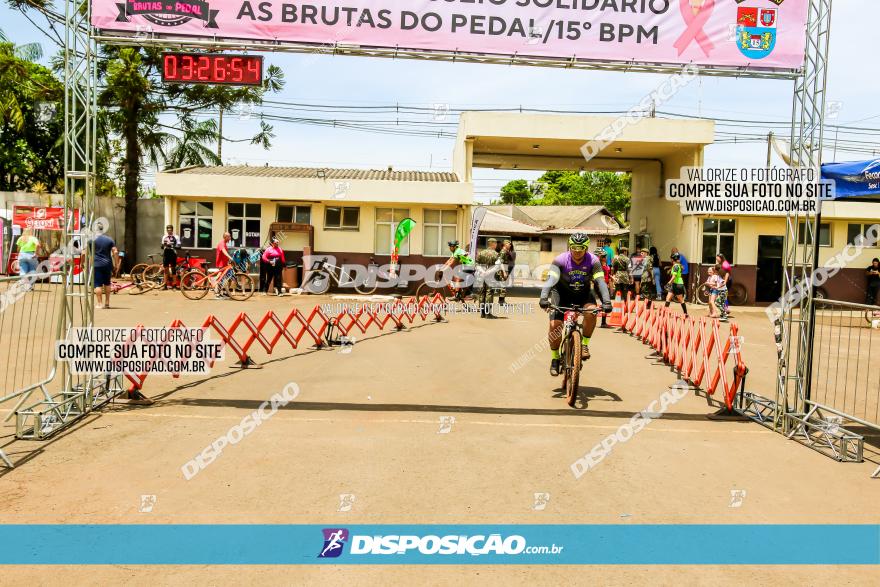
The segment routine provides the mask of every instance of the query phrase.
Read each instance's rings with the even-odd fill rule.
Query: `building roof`
[[[595,214],[603,211],[605,207],[597,205],[593,206],[516,206],[517,211],[531,219],[531,223],[544,229],[577,227]]]
[[[283,167],[227,165],[219,166],[191,167],[164,171],[173,174],[195,174],[210,175],[285,178],[321,178],[321,171],[324,179],[335,180],[413,181],[438,182],[459,182],[458,176],[451,172],[423,171],[395,171],[390,168],[386,170],[344,169],[336,168]]]
[[[486,232],[520,234],[553,235],[568,235],[581,232],[593,235],[617,236],[629,233],[629,229],[621,226],[603,206],[531,206],[500,205],[489,206],[482,230]]]
[[[540,233],[538,228],[529,224],[523,223],[504,215],[489,209],[484,218],[480,228],[480,232],[485,233],[511,235],[515,234],[520,235],[536,235]]]

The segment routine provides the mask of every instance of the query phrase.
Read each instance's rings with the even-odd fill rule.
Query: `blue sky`
[[[271,99],[292,102],[338,105],[395,104],[429,107],[439,103],[455,108],[522,107],[591,110],[624,110],[634,106],[663,80],[658,75],[575,71],[539,68],[309,55],[273,55],[267,55],[267,62],[281,66],[288,82],[284,91]],[[225,143],[223,156],[227,163],[356,167],[449,170],[453,140],[447,139],[384,135],[321,127],[276,122],[273,148],[269,151],[242,143]],[[880,21],[880,3],[876,0],[836,0],[833,11],[828,99],[840,103],[838,118],[828,122],[869,127],[880,127],[880,78],[874,74],[873,62],[880,49],[876,23]],[[704,78],[679,92],[663,109],[687,114],[720,117],[787,121],[791,116],[793,83],[788,81]],[[765,145],[751,143],[735,145],[713,145],[706,150],[707,165],[763,165],[766,154]],[[49,55],[55,47],[21,15],[5,6],[0,7],[0,26],[15,43],[40,41]],[[519,171],[476,170],[477,192],[483,202],[508,179],[525,176]],[[256,118],[241,120],[234,116],[226,118],[224,134],[232,138],[246,138],[257,126]],[[872,152],[838,155],[837,160],[868,158]],[[338,117],[355,116],[332,113],[294,114],[300,116]],[[880,143],[880,131],[876,134],[859,139]],[[832,160],[832,152],[826,152],[825,161]],[[751,132],[766,134],[767,129],[757,129]],[[376,115],[384,119],[394,115]]]

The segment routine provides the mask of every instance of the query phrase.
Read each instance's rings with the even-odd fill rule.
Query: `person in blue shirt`
[[[111,281],[111,277],[113,269],[118,263],[118,250],[113,240],[104,234],[99,234],[94,239],[94,255],[93,259],[94,281],[95,292],[97,295],[97,303],[96,307],[99,309],[106,309],[110,307]],[[104,304],[100,304],[102,295],[103,292]]]

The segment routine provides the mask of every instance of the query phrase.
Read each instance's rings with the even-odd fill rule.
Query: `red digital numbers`
[[[162,78],[165,83],[199,83],[241,85],[262,85],[262,56],[241,55],[167,53],[163,57]]]

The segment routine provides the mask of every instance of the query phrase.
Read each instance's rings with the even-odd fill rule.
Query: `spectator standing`
[[[266,285],[266,291],[269,291],[270,286],[274,284],[275,293],[279,297],[282,293],[282,272],[285,262],[284,252],[280,247],[280,242],[277,237],[273,237],[270,246],[266,248],[260,260],[267,264],[269,270]]]
[[[224,232],[221,240],[216,247],[215,262],[215,267],[219,270],[221,270],[232,262],[231,256],[228,250],[228,242],[232,240],[231,234],[228,232]],[[216,299],[225,299],[229,297],[224,292],[224,285],[222,282],[218,282],[215,294]]]
[[[118,262],[118,250],[113,240],[105,234],[101,233],[93,239],[94,247],[93,268],[95,293],[97,297],[96,306],[99,309],[109,309],[110,305],[111,285],[111,276],[114,268]],[[103,292],[104,304],[100,304]]]
[[[610,266],[615,256],[613,248],[611,247],[611,243],[610,239],[605,239],[603,248],[606,254],[606,257]]]
[[[501,250],[499,254],[502,264],[503,279],[506,285],[499,289],[499,304],[506,305],[506,286],[512,285],[512,274],[514,270],[516,261],[516,252],[513,247],[512,241],[507,239],[503,241]]]
[[[604,274],[604,281],[611,292],[610,282],[611,284],[611,270],[607,262],[607,254],[604,248],[600,247],[595,250],[594,253],[599,260]],[[600,328],[608,328],[606,314],[602,313]]]
[[[619,293],[622,299],[626,300],[626,295],[632,284],[632,278],[631,274],[632,264],[627,254],[628,250],[624,244],[618,247],[619,253],[613,260],[611,264],[611,271],[614,284],[614,297]]]
[[[39,239],[35,236],[30,228],[25,228],[19,237],[17,243],[18,253],[19,275],[23,277],[31,273],[35,273],[38,265],[37,258],[37,253],[42,248]],[[33,282],[29,281],[23,285],[26,291],[33,289]]]
[[[880,291],[880,259],[874,257],[870,266],[867,267],[866,274],[867,280],[866,303],[870,305],[876,305],[877,292]]]
[[[641,292],[641,283],[646,271],[646,263],[650,262],[646,254],[647,250],[636,250],[631,258],[631,273],[634,291],[634,295],[639,296]]]
[[[720,253],[716,255],[716,264],[720,266],[721,272],[717,274],[723,279],[725,294],[724,300],[725,314],[729,313],[729,304],[726,293],[732,284],[732,267],[723,254]]]
[[[488,281],[491,277],[489,274],[493,269],[499,257],[497,250],[497,239],[493,238],[489,238],[487,242],[487,247],[479,252],[476,258],[476,262],[481,270],[483,282],[481,288],[480,302],[481,314],[481,318],[495,319],[496,318],[491,312],[491,307],[493,302],[492,289]]]
[[[163,288],[166,290],[173,286],[173,272],[177,262],[177,251],[181,245],[180,238],[174,234],[174,227],[170,224],[166,226],[166,234],[162,236],[161,247],[163,255],[162,265],[165,276],[165,284]]]
[[[661,264],[658,251],[656,247],[653,246],[648,250],[651,257],[652,267],[652,273],[657,295],[657,299],[659,300],[663,298],[663,292],[661,268]]]

